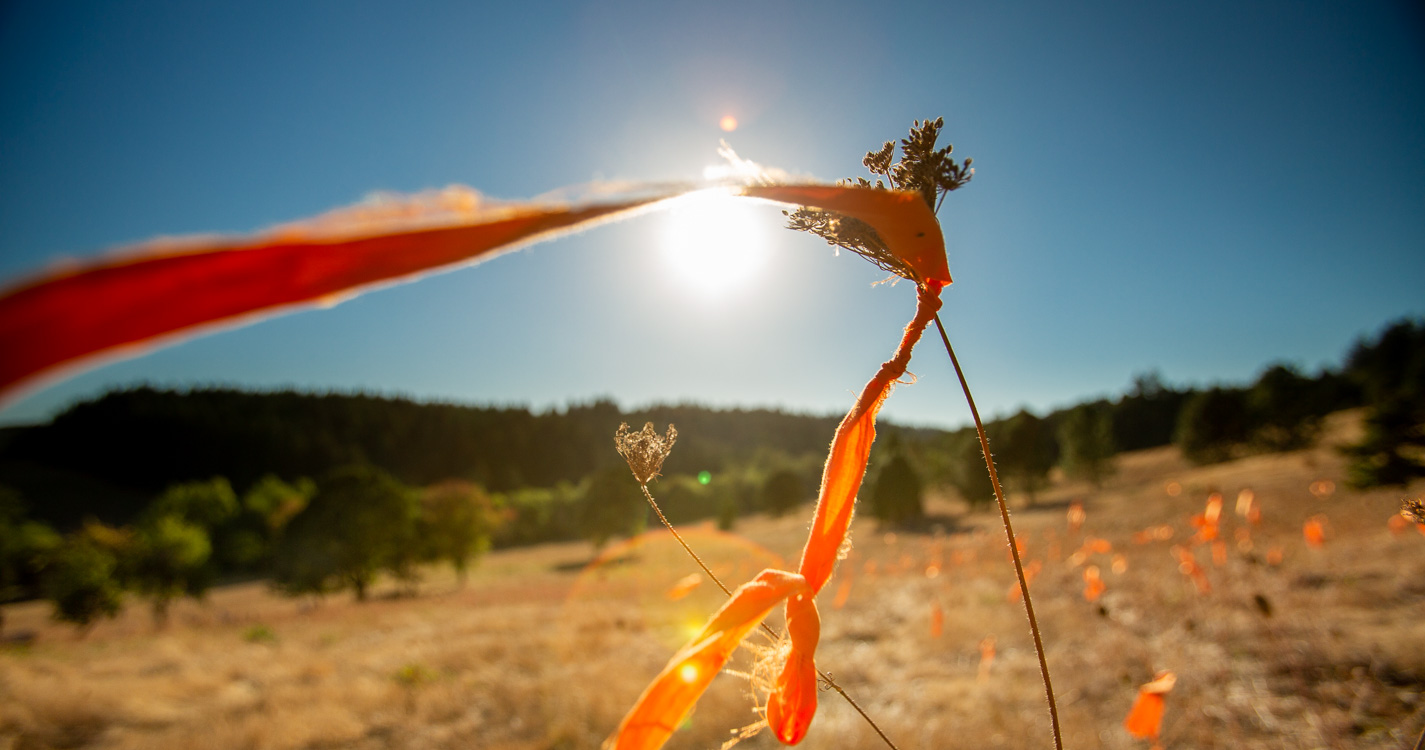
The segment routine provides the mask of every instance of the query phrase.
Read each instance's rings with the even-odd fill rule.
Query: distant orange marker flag
[[[1159,671],[1153,681],[1140,686],[1137,697],[1124,722],[1125,729],[1134,737],[1150,740],[1156,749],[1165,708],[1165,696],[1175,686],[1176,677],[1172,671]]]
[[[669,588],[665,594],[666,598],[671,601],[677,601],[684,598],[701,585],[702,581],[701,573],[693,573],[682,578]]]
[[[1308,546],[1315,548],[1323,546],[1326,538],[1325,521],[1325,517],[1321,515],[1316,515],[1307,519],[1303,526],[1303,535]]]
[[[1191,524],[1199,530],[1194,542],[1203,543],[1212,542],[1218,538],[1219,524],[1223,503],[1222,495],[1215,492],[1210,495],[1203,513],[1194,516],[1191,520]]]
[[[1255,493],[1250,489],[1242,489],[1238,494],[1236,502],[1236,514],[1246,519],[1255,502]]]
[[[1084,598],[1090,602],[1094,602],[1098,600],[1106,589],[1106,585],[1100,575],[1100,569],[1095,565],[1090,565],[1084,571],[1083,576],[1085,583],[1085,587],[1083,593]]]
[[[1078,531],[1082,526],[1086,519],[1086,514],[1080,501],[1075,500],[1070,505],[1067,514],[1068,527],[1070,531]]]
[[[995,658],[996,650],[996,641],[993,635],[989,635],[984,638],[979,645],[980,656],[980,660],[977,677],[978,681],[983,682],[987,680]]]
[[[1133,543],[1139,545],[1151,543],[1153,541],[1166,541],[1171,540],[1175,533],[1173,529],[1170,525],[1156,525],[1148,528],[1134,534],[1132,538]]]
[[[1179,571],[1193,582],[1200,594],[1208,594],[1211,590],[1210,582],[1201,566],[1197,564],[1193,551],[1184,545],[1174,545],[1169,551],[1179,563]]]

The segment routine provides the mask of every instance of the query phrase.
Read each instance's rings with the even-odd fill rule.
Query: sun
[[[721,296],[751,282],[765,265],[773,228],[769,226],[764,207],[757,201],[733,197],[721,190],[713,189],[689,194],[673,201],[664,218],[660,245],[671,270],[678,279],[699,293],[712,297]]]

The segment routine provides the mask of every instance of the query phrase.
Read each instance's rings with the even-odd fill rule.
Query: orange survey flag
[[[1071,532],[1078,531],[1086,519],[1086,514],[1082,502],[1078,500],[1073,500],[1067,512],[1067,517],[1068,527]]]
[[[1093,602],[1098,600],[1106,589],[1106,585],[1101,577],[1099,568],[1095,565],[1089,565],[1085,570],[1083,574],[1085,585],[1083,595],[1086,601]]]
[[[995,659],[996,651],[996,641],[993,635],[988,635],[983,639],[979,645],[980,655],[980,661],[977,674],[977,678],[981,683],[988,679],[989,673]]]
[[[1321,547],[1326,540],[1325,515],[1316,515],[1307,519],[1303,526],[1303,535],[1308,546],[1314,547]]]
[[[677,601],[683,599],[700,586],[702,582],[701,574],[693,573],[682,578],[665,592],[665,597],[670,601]]]
[[[1165,709],[1165,696],[1175,686],[1176,676],[1172,671],[1159,671],[1153,681],[1140,686],[1137,697],[1124,723],[1125,729],[1133,736],[1142,739],[1149,739],[1156,748]]]

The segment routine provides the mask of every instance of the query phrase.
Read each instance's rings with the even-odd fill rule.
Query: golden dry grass
[[[0,651],[0,748],[92,747],[97,748],[594,748],[691,629],[715,609],[722,595],[708,584],[673,602],[664,593],[695,569],[664,532],[629,544],[612,547],[592,566],[586,544],[553,545],[491,554],[462,589],[443,571],[431,571],[417,596],[397,597],[393,588],[366,605],[339,596],[320,602],[281,599],[257,583],[224,587],[202,604],[180,602],[167,629],[157,632],[139,605],[81,638],[35,602],[5,608],[8,631],[32,630],[35,644]],[[1166,448],[1124,456],[1118,474],[1101,491],[1062,482],[1015,515],[1026,558],[1044,566],[1032,585],[1059,697],[1068,747],[1146,748],[1120,727],[1139,685],[1164,668],[1178,673],[1162,730],[1165,748],[1406,747],[1425,723],[1425,535],[1391,533],[1385,524],[1403,493],[1341,489],[1342,465],[1332,446],[1349,438],[1359,415],[1336,415],[1320,448],[1196,468]],[[967,512],[953,498],[936,497],[925,529],[887,534],[866,518],[853,525],[854,548],[821,599],[824,629],[818,664],[851,692],[902,748],[1049,746],[1035,654],[1019,603],[1007,601],[1014,578],[996,516]],[[735,537],[695,527],[688,540],[734,586],[764,567],[794,563],[810,508],[795,517],[745,520]],[[755,718],[745,679],[722,675],[669,747],[712,748]],[[1189,521],[1215,489],[1225,496],[1226,563],[1216,565],[1207,545],[1195,549],[1213,590],[1200,595],[1168,550],[1193,534]],[[827,693],[804,747],[876,748],[880,741],[837,696]],[[1113,549],[1083,561],[1100,567],[1108,589],[1097,603],[1084,601],[1082,571],[1069,559],[1088,537],[1106,539]],[[1244,487],[1254,490],[1264,517],[1240,546],[1233,500]],[[1301,524],[1315,514],[1325,514],[1330,537],[1320,549],[1306,545]],[[1134,533],[1161,523],[1173,527],[1172,540],[1134,544]],[[1078,532],[1068,530],[1064,512],[1073,498],[1082,498],[1088,519]],[[980,642],[992,634],[998,655],[981,680]],[[1336,482],[1335,493],[1317,497],[1309,486],[1321,478]],[[931,631],[935,606],[946,615],[938,638]],[[837,589],[851,581],[844,607],[833,606]],[[742,747],[775,747],[765,732]],[[1280,548],[1280,565],[1266,562],[1271,549]]]

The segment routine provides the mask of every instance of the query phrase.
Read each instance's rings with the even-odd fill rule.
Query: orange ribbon
[[[493,257],[499,250],[584,228],[677,196],[687,189],[622,201],[568,206],[505,203],[483,207],[473,190],[456,188],[387,205],[360,206],[253,237],[173,240],[134,249],[83,266],[60,268],[0,290],[0,394],[105,353],[131,353],[165,337],[194,332],[204,326],[252,322],[257,315],[327,302],[386,283],[411,279],[421,273]],[[949,283],[942,238],[928,209],[909,193],[827,185],[777,185],[741,188],[739,195],[846,212],[871,223],[883,236],[889,250],[906,262],[921,279]]]
[[[820,637],[820,621],[814,598],[829,580],[845,539],[875,434],[875,416],[896,381],[905,374],[913,348],[940,307],[941,282],[929,281],[919,287],[917,310],[894,355],[867,384],[837,430],[825,467],[816,512],[797,573],[766,569],[752,583],[740,587],[700,634],[674,656],[641,696],[604,746],[616,750],[657,750],[688,713],[711,681],[712,674],[721,669],[739,641],[763,620],[780,598],[763,609],[764,594],[785,597],[787,628],[791,643],[787,658],[771,689],[766,709],[767,723],[782,744],[794,745],[804,739],[817,708],[817,673],[813,656]],[[697,681],[679,680],[678,675],[692,664]]]

